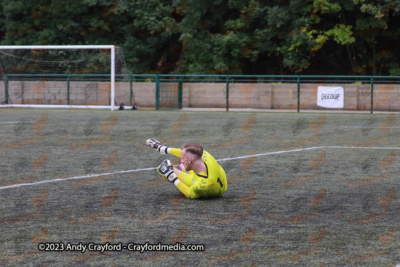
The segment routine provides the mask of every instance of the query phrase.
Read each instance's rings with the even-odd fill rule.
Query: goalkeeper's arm
[[[194,175],[192,174],[187,174],[178,170],[172,166],[171,162],[169,160],[165,159],[160,165],[157,169],[160,175],[167,179],[177,187],[186,197],[190,198],[194,198],[196,197],[194,193],[192,192],[191,188],[182,181],[181,182],[182,178],[187,179]],[[180,177],[178,179],[178,175],[175,173],[178,173]]]
[[[174,168],[174,173],[177,175],[178,179],[174,183],[179,190],[188,198],[196,198],[198,197],[196,191],[197,193],[198,182],[193,183],[194,177],[195,179],[195,174],[178,170],[177,168]]]
[[[152,138],[151,138],[147,140],[146,141],[146,145],[149,147],[156,149],[162,154],[171,154],[177,157],[181,158],[181,149],[173,148],[169,148],[165,146],[162,145],[161,142],[156,139]]]
[[[187,197],[190,197],[189,188],[189,187],[179,180],[178,176],[176,174],[177,169],[173,167],[170,161],[166,159],[160,164],[160,165],[157,169],[160,175],[167,179],[176,186],[177,186],[180,191]]]

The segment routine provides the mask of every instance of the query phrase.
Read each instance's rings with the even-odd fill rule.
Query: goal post
[[[116,80],[117,74],[121,82],[124,78],[123,74],[127,72],[126,64],[123,56],[122,49],[111,45],[52,45],[44,46],[36,45],[16,46],[0,46],[0,74],[2,82],[0,86],[0,107],[25,107],[48,108],[63,108],[116,109]]]

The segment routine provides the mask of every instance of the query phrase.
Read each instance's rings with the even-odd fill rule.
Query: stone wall
[[[384,84],[380,85],[374,85],[374,92],[373,96],[374,102],[374,110],[379,111],[400,111],[400,85],[387,84]],[[370,98],[370,91],[368,91],[368,95]]]
[[[9,93],[12,104],[62,104],[66,105],[67,101],[68,85],[66,81],[49,81],[44,80],[40,81],[9,81]],[[80,82],[70,81],[70,88],[69,101],[70,105],[110,105],[110,99],[111,95],[110,82]],[[155,87],[154,83],[134,83],[135,100],[141,104],[141,106],[148,107],[154,106],[155,92]],[[123,103],[129,106],[130,100],[130,86],[129,82],[116,82],[115,95],[117,103]],[[4,99],[4,83],[0,85],[0,99]]]
[[[297,109],[297,83],[229,83],[229,108],[279,109]],[[9,81],[9,93],[12,104],[67,104],[67,81],[46,81]],[[317,106],[317,94],[318,86],[340,86],[344,88],[344,110],[353,111],[369,111],[371,106],[370,95],[371,85],[347,84],[301,84],[300,105],[301,110],[328,110]],[[207,108],[226,108],[226,83],[194,83],[183,82],[182,107]],[[93,82],[89,81],[81,82],[70,81],[70,105],[110,105],[110,82]],[[390,84],[374,84],[374,111],[400,111],[400,85]],[[132,86],[136,103],[140,107],[154,108],[156,87],[155,82],[134,82]],[[178,82],[174,83],[160,83],[160,108],[172,107],[176,108],[178,104]],[[130,82],[117,82],[115,94],[117,104],[123,103],[126,105],[130,105]],[[4,101],[4,83],[0,83],[0,100]]]
[[[229,85],[229,108],[281,109],[297,109],[297,83],[249,83],[235,84],[233,83]],[[344,108],[341,110],[356,111],[369,111],[371,107],[371,97],[370,99],[371,86],[367,84],[300,84],[300,110],[333,110],[317,106],[317,98],[318,86],[339,86],[344,88]],[[183,83],[183,107],[224,108],[226,103],[226,85],[222,83]],[[400,85],[374,84],[374,111],[400,111]]]

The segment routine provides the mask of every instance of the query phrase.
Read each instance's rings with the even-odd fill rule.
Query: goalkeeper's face
[[[189,153],[186,152],[184,148],[181,153],[181,162],[184,166],[186,170],[187,171],[191,171],[192,169],[193,157],[194,156]]]

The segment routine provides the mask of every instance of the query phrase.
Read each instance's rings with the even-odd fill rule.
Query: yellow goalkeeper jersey
[[[180,172],[178,178],[181,182],[177,186],[180,191],[188,198],[200,198],[217,197],[221,196],[226,192],[227,188],[227,181],[226,174],[224,170],[218,163],[212,155],[206,151],[203,151],[202,159],[205,164],[206,168],[206,172],[196,173],[193,170],[188,173],[184,171]],[[173,155],[181,158],[181,149],[172,148],[170,152]]]

